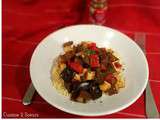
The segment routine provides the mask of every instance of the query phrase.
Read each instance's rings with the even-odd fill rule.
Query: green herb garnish
[[[110,73],[115,73],[116,71],[113,66],[109,64],[108,67],[107,72]]]
[[[101,72],[101,76],[104,77],[108,74],[105,72]]]
[[[85,53],[88,55],[95,54],[96,54],[96,52],[92,50],[86,49]]]

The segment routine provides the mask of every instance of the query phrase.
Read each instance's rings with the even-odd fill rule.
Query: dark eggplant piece
[[[69,61],[71,59],[75,56],[75,51],[70,51],[68,52],[67,52],[63,55],[62,56],[63,60],[65,60],[65,62]]]
[[[72,82],[74,81],[70,82],[64,82],[64,85],[65,87],[68,91],[70,93],[73,91],[78,91],[79,89],[78,88],[80,83],[81,82],[77,81]]]
[[[79,81],[76,81],[72,82],[72,91],[78,91],[79,89],[79,87],[81,83]]]
[[[68,92],[70,93],[72,91],[73,87],[72,83],[70,82],[64,82],[64,85]]]
[[[69,82],[73,79],[75,72],[74,71],[67,67],[61,72],[61,77],[65,82]]]
[[[118,91],[115,86],[116,85],[112,85],[110,89],[109,88],[108,93],[110,96],[118,93]]]
[[[93,81],[87,81],[80,83],[78,87],[76,86],[77,87],[72,90],[71,100],[72,100],[80,102],[84,102],[82,103],[89,101],[87,100],[93,99],[93,100],[98,98],[102,96],[102,92],[99,87],[99,84],[96,83],[95,80],[91,80]]]
[[[84,90],[80,90],[79,96],[76,98],[76,101],[80,102],[85,103],[91,99],[92,97],[90,93],[88,91]]]
[[[99,55],[100,63],[105,64],[107,64],[108,60],[108,56],[105,48],[100,48],[99,51]]]
[[[90,66],[89,63],[89,57],[88,56],[84,56],[86,57],[82,58],[83,64],[82,64],[84,68],[88,68]]]
[[[72,82],[72,87],[71,96],[71,100],[76,101],[76,98],[79,96],[80,90],[79,88],[80,82],[76,81],[78,82]]]
[[[95,84],[91,85],[90,88],[90,93],[91,95],[93,100],[98,98],[102,96],[102,92],[99,87],[98,84],[93,85]]]
[[[77,91],[72,91],[71,96],[71,100],[76,101],[77,97],[79,96],[80,90],[75,90]]]
[[[82,100],[83,101],[84,98],[82,98],[83,96],[80,96],[80,91],[85,91],[88,92],[88,94],[91,94],[89,93],[90,83],[89,81],[83,82],[82,83],[79,83],[77,82],[77,83],[72,83],[73,86],[72,86],[72,95],[71,95],[71,100],[77,101],[78,100],[79,101],[79,100]],[[84,100],[84,101],[86,101]],[[83,93],[83,92],[82,93]],[[87,93],[86,93],[87,94]],[[83,95],[83,94],[82,95]],[[91,96],[91,95],[90,95]],[[79,98],[80,97],[80,98]],[[85,98],[86,99],[86,98]]]
[[[93,82],[96,84],[100,84],[104,83],[104,80],[97,78],[95,78]]]
[[[80,97],[84,98],[86,100],[90,100],[91,99],[91,95],[88,91],[84,90],[81,90],[80,93]]]
[[[90,82],[88,81],[84,82],[83,82],[79,85],[79,89],[84,90],[89,90],[90,84]]]
[[[77,45],[76,53],[83,51],[85,51],[86,47],[84,45],[80,44]]]

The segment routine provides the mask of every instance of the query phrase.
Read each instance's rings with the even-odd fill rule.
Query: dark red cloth
[[[81,116],[72,115],[59,110],[53,107],[47,103],[37,94],[34,99],[33,104],[25,107],[22,103],[22,99],[25,92],[30,82],[29,68],[28,69],[31,56],[37,44],[46,36],[50,33],[62,27],[70,25],[83,23],[87,23],[88,15],[86,4],[89,4],[84,0],[67,0],[63,1],[59,0],[2,0],[2,33],[3,37],[2,46],[2,113],[3,117],[9,117],[10,113],[20,115],[17,117],[34,117],[34,115],[38,114],[38,117],[43,118],[86,118]],[[149,76],[152,89],[153,93],[159,112],[160,112],[160,69],[159,71],[160,65],[160,0],[109,0],[106,21],[105,25],[119,30],[124,33],[131,37],[133,37],[134,32],[145,32],[147,35],[146,47],[148,63],[149,63],[150,74]],[[114,114],[97,117],[95,118],[145,118],[144,95],[142,95],[136,102],[126,109],[121,111]]]

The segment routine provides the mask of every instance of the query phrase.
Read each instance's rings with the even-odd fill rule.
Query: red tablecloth
[[[51,32],[68,25],[84,23],[86,20],[85,0],[64,0],[66,1],[58,0],[2,0],[2,13],[3,19],[2,28],[2,32],[3,38],[2,45],[2,78],[2,113],[3,117],[12,117],[12,113],[16,117],[32,117],[36,116],[42,118],[44,117],[49,118],[85,118],[83,117],[69,114],[59,110],[53,107],[47,103],[37,94],[34,99],[33,104],[25,107],[22,103],[22,99],[25,92],[30,82],[29,68],[28,69],[31,56],[35,48],[40,41]],[[148,63],[149,63],[150,74],[149,76],[152,89],[153,93],[159,112],[160,112],[160,70],[159,71],[160,65],[160,1],[158,0],[109,0],[109,8],[107,12],[106,22],[106,26],[108,26],[117,29],[131,37],[133,37],[134,32],[145,32],[147,35],[146,47]],[[140,118],[145,118],[144,95],[142,95],[136,102],[129,107],[117,113],[99,117],[102,118],[131,118],[135,117]],[[24,116],[19,116],[23,114]]]

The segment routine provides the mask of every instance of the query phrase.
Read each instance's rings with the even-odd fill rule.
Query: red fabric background
[[[28,69],[31,56],[37,44],[46,36],[50,33],[62,27],[70,25],[83,23],[87,23],[87,9],[85,9],[88,3],[84,0],[64,0],[66,1],[58,0],[2,0],[2,35],[3,39],[2,44],[2,113],[3,117],[7,117],[5,113],[9,114],[12,113],[16,113],[18,114],[26,112],[32,114],[37,114],[41,118],[85,118],[85,117],[68,114],[53,107],[47,103],[37,94],[34,99],[33,104],[26,106],[22,105],[22,99],[25,92],[30,82],[29,68]],[[109,0],[107,13],[106,20],[106,26],[111,27],[117,29],[131,37],[133,37],[135,32],[145,32],[147,36],[146,47],[148,63],[149,63],[150,75],[149,77],[153,93],[159,111],[160,113],[160,69],[160,40],[160,0]],[[144,95],[142,95],[136,102],[126,109],[121,111],[114,114],[97,117],[100,118],[145,118]]]

